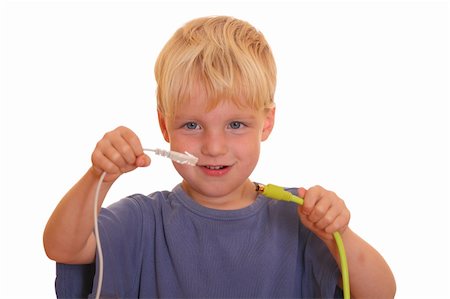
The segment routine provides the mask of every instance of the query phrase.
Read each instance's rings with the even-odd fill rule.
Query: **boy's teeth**
[[[224,168],[224,166],[206,166],[206,168],[213,170],[218,170]]]

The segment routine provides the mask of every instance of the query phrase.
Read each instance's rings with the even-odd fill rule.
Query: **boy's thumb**
[[[298,189],[298,196],[303,199],[305,198],[306,192],[307,190],[305,188],[301,187]]]
[[[136,166],[141,167],[146,167],[150,165],[151,164],[151,160],[149,156],[145,154],[143,154],[138,157],[137,156],[136,162]]]

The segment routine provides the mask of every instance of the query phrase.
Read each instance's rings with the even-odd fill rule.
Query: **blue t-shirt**
[[[178,185],[172,191],[156,192],[148,196],[137,194],[121,200],[102,210],[99,216],[99,230],[104,260],[104,269],[102,297],[127,298],[291,298],[332,298],[340,291],[337,286],[340,276],[336,262],[323,242],[303,226],[298,216],[296,204],[273,200],[259,195],[254,203],[243,209],[226,211],[207,208],[198,204]],[[95,276],[92,295],[96,293],[97,281]]]

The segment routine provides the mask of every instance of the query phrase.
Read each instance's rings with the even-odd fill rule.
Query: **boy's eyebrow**
[[[180,114],[182,115],[178,114],[175,116],[171,118],[175,121],[188,120],[194,120],[202,118],[202,114],[194,114],[196,115],[190,114],[185,114],[187,115]],[[227,116],[227,119],[231,120],[236,119],[241,119],[252,120],[257,118],[258,117],[254,114],[246,113],[241,114],[238,113],[234,114],[230,115],[232,116]]]

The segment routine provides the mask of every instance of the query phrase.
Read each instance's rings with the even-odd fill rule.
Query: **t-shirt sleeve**
[[[142,238],[144,226],[144,222],[142,203],[139,199],[139,196],[135,196],[125,198],[113,204],[107,208],[102,208],[98,218],[99,232],[102,252],[103,254],[103,273],[102,298],[112,298],[137,297],[139,281],[139,271],[142,258]],[[92,294],[95,294],[98,284],[99,262],[99,248],[97,248],[96,263],[96,275],[94,281]]]
[[[313,283],[305,283],[302,285],[309,285],[309,289],[305,291],[309,294],[303,294],[309,297],[319,298],[342,298],[341,294],[342,292],[338,285],[341,276],[339,268],[334,258],[325,244],[325,243],[312,233],[308,231],[307,242],[305,250],[305,270],[314,278]]]

